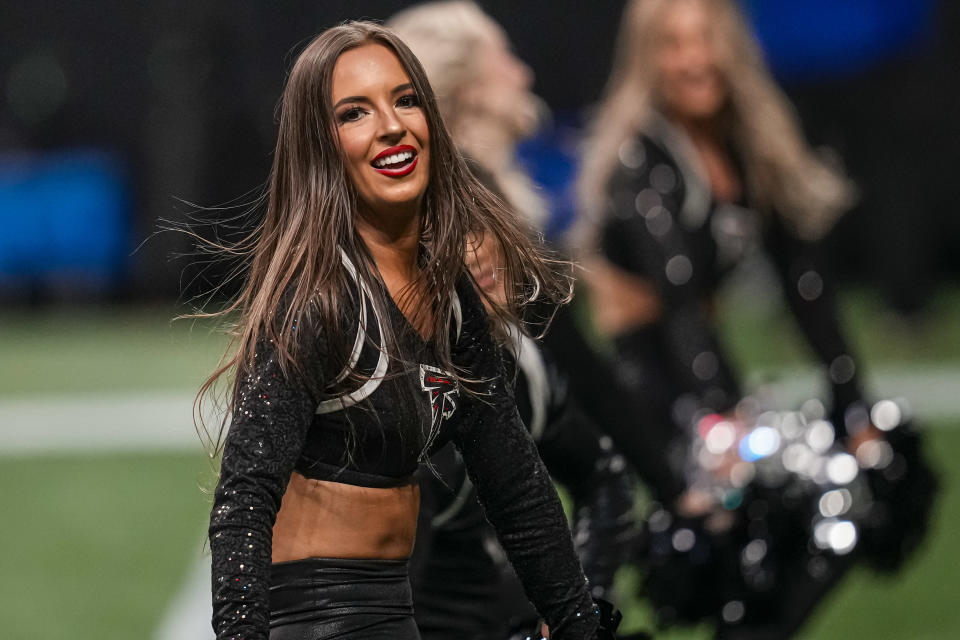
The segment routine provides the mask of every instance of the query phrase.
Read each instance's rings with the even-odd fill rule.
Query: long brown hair
[[[730,134],[743,159],[749,186],[759,208],[777,210],[799,235],[810,238],[820,238],[855,200],[855,190],[849,180],[817,157],[804,139],[798,116],[764,64],[760,46],[733,0],[688,0],[709,11],[718,49],[721,71],[730,90]],[[605,199],[606,186],[621,144],[651,124],[651,117],[657,106],[655,56],[661,42],[660,31],[664,13],[679,0],[630,0],[624,9],[613,67],[604,95],[589,129],[578,187],[580,207],[584,215],[584,240],[591,245],[592,229],[599,223],[600,209]]]
[[[471,372],[458,372],[451,361],[448,325],[452,310],[451,293],[458,278],[470,275],[463,262],[469,234],[479,232],[499,243],[509,294],[506,307],[496,310],[509,318],[518,319],[523,305],[536,297],[564,303],[570,296],[570,279],[508,208],[474,178],[457,151],[441,119],[436,98],[420,64],[408,47],[388,29],[373,23],[357,21],[330,28],[313,39],[297,57],[287,79],[279,106],[279,132],[265,195],[265,214],[251,234],[233,245],[215,245],[216,251],[245,260],[246,277],[240,294],[222,310],[196,316],[237,319],[230,332],[231,342],[218,367],[198,390],[194,417],[207,433],[212,454],[219,450],[229,414],[224,414],[215,438],[204,425],[203,402],[222,378],[233,379],[230,397],[235,398],[241,380],[251,369],[257,344],[272,340],[285,375],[302,374],[303,352],[291,329],[305,317],[328,340],[328,356],[335,367],[346,365],[349,345],[333,338],[352,334],[343,327],[343,312],[357,287],[342,264],[341,249],[352,260],[380,310],[386,309],[386,288],[379,285],[379,271],[353,224],[360,200],[347,175],[331,100],[333,69],[341,53],[370,43],[389,47],[404,67],[423,109],[430,133],[430,178],[423,200],[421,243],[424,258],[421,269],[422,299],[432,304],[432,334],[440,365],[466,379]]]

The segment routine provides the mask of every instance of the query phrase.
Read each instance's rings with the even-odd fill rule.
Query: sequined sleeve
[[[316,407],[314,397],[301,377],[284,375],[272,345],[260,345],[252,366],[242,377],[233,408],[232,419],[225,442],[219,482],[215,490],[209,530],[212,564],[213,627],[218,640],[267,640],[269,632],[268,584],[272,553],[272,528],[295,462],[301,450]]]
[[[701,403],[719,411],[725,411],[739,401],[741,394],[733,368],[721,349],[705,304],[705,292],[710,275],[705,272],[710,266],[694,262],[694,253],[680,218],[685,192],[681,174],[674,161],[661,149],[643,138],[645,162],[636,168],[620,164],[615,170],[608,185],[609,198],[607,218],[602,241],[604,253],[615,265],[648,279],[655,288],[663,305],[662,336],[670,355],[668,362],[681,387],[696,392]],[[631,353],[620,353],[622,358],[631,358]]]
[[[538,454],[534,443],[519,417],[511,388],[506,382],[502,356],[487,331],[485,314],[475,292],[460,288],[464,320],[461,339],[452,351],[457,365],[466,369],[470,376],[483,379],[484,397],[463,397],[464,415],[453,438],[475,486],[487,517],[495,529],[499,540],[524,587],[527,596],[547,622],[554,640],[594,639],[600,617],[588,592],[587,583],[575,553],[566,519],[551,479]]]
[[[786,301],[809,345],[823,365],[833,393],[834,423],[843,431],[843,412],[852,404],[862,400],[856,362],[842,334],[833,283],[819,248],[816,244],[802,241],[788,229],[779,216],[772,216],[764,237],[766,246],[779,275]]]

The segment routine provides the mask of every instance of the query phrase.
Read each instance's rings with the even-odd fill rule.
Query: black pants
[[[420,640],[413,616],[413,607],[406,560],[312,558],[272,565],[270,595],[270,640]]]

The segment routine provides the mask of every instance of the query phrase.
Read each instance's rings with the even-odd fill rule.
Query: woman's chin
[[[399,213],[412,212],[419,213],[422,202],[422,191],[418,190],[413,190],[409,193],[389,193],[377,194],[373,199],[364,202],[365,208],[370,211],[376,214],[380,214],[395,215]]]
[[[685,120],[696,121],[708,121],[714,118],[722,111],[724,103],[724,97],[711,91],[696,91],[675,102],[671,111]]]

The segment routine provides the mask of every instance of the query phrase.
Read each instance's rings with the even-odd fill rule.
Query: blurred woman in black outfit
[[[396,15],[390,22],[414,49],[438,91],[438,102],[458,148],[464,153],[474,174],[536,228],[544,224],[548,215],[546,204],[515,155],[518,142],[534,133],[547,115],[546,106],[531,91],[533,72],[512,54],[505,32],[471,0],[453,0],[420,5]],[[669,443],[653,434],[641,441],[634,436],[649,412],[642,400],[617,387],[610,364],[593,352],[568,307],[544,310],[532,305],[524,317],[539,326],[546,315],[552,322],[541,343],[569,382],[571,394],[598,428],[613,438],[617,448],[663,501],[671,502],[683,491],[683,483],[672,473],[663,454]]]
[[[610,599],[616,571],[632,557],[638,524],[634,515],[635,480],[624,459],[570,395],[568,382],[547,351],[513,325],[505,326],[510,338],[504,353],[506,369],[514,387],[518,411],[554,481],[560,483],[572,501],[574,544],[595,598]],[[461,456],[449,445],[431,459],[434,468],[421,472],[422,497],[418,535],[410,565],[417,625],[423,638],[449,638],[453,632],[462,639],[525,637],[536,628],[537,614],[524,597],[522,587],[486,521]],[[503,284],[496,272],[499,264],[489,242],[472,242],[468,262],[476,281],[494,304],[503,298]]]
[[[878,433],[866,422],[844,425],[844,413],[861,400],[857,367],[842,336],[831,279],[820,258],[817,243],[854,198],[851,183],[814,154],[804,140],[794,112],[764,66],[758,45],[730,0],[634,0],[625,11],[614,70],[590,132],[579,185],[584,219],[581,241],[600,252],[591,289],[598,325],[616,344],[618,376],[622,382],[646,398],[659,419],[650,421],[672,431],[687,425],[698,410],[731,412],[742,396],[737,376],[717,337],[712,300],[724,277],[742,260],[762,248],[776,268],[788,306],[824,370],[832,391],[832,406],[842,436],[873,437]]]

